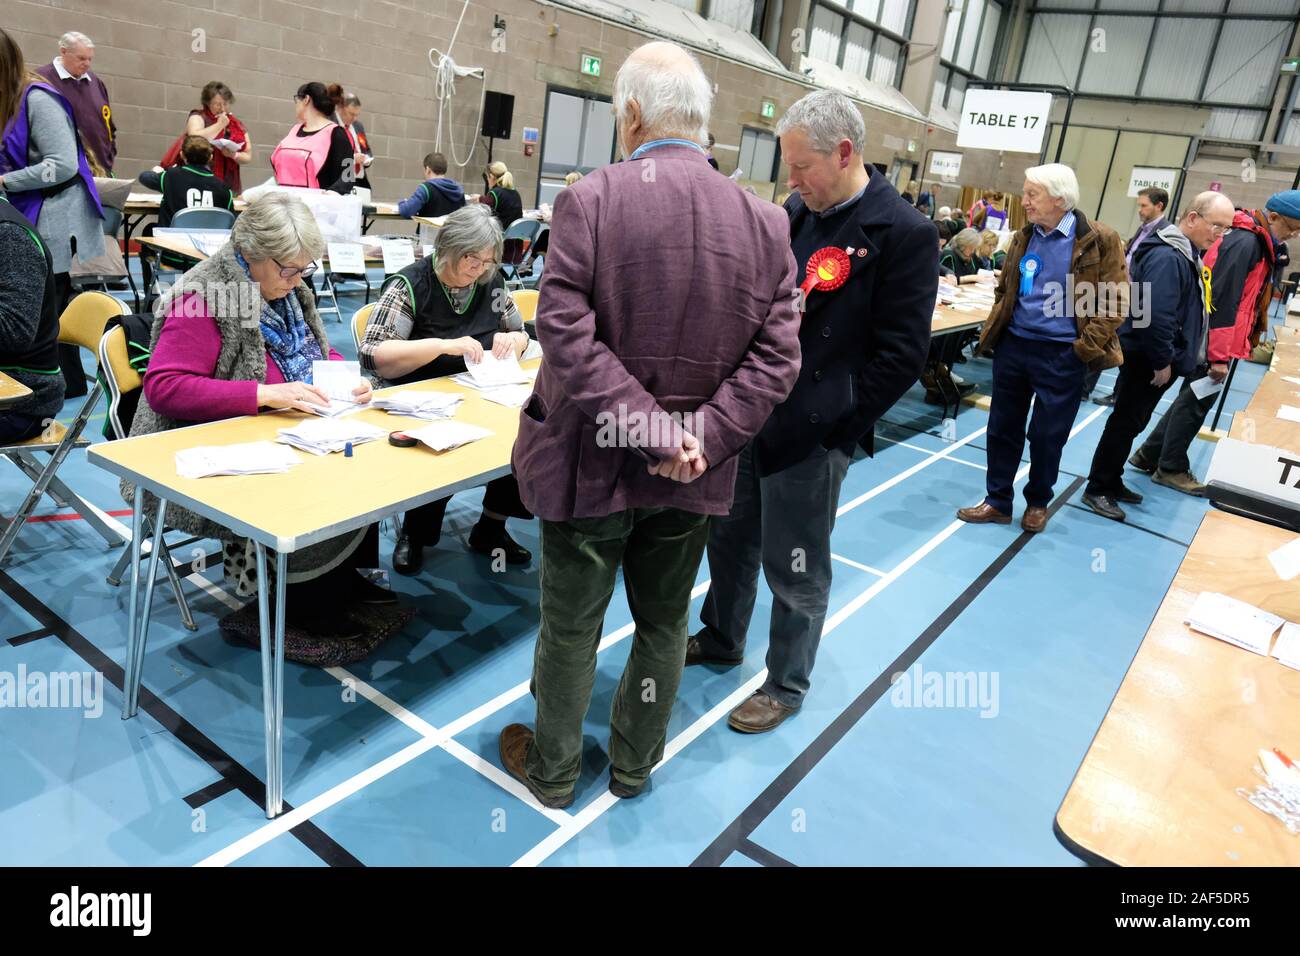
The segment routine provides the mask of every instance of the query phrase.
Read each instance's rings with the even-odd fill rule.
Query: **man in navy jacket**
[[[729,726],[749,734],[771,730],[799,708],[807,691],[826,612],[831,578],[830,537],[836,515],[840,487],[859,439],[869,441],[874,424],[918,378],[926,361],[938,279],[937,228],[901,197],[885,177],[863,167],[865,127],[856,106],[840,93],[822,90],[807,95],[790,108],[777,127],[792,193],[786,204],[804,311],[800,332],[802,366],[792,393],[774,411],[755,440],[741,453],[731,514],[711,520],[708,552],[712,583],[701,615],[705,627],[688,641],[686,663],[738,664],[743,656],[761,566],[773,594],[767,679],[758,691],[731,712]]]
[[[1177,376],[1191,376],[1204,359],[1208,329],[1210,287],[1200,256],[1233,223],[1233,204],[1220,192],[1199,193],[1177,227],[1162,218],[1132,252],[1130,277],[1135,287],[1130,299],[1130,314],[1119,330],[1124,359],[1115,388],[1116,401],[1095,452],[1082,501],[1096,513],[1116,521],[1126,519],[1120,503],[1141,504],[1142,496],[1123,485],[1121,472],[1134,440],[1146,427],[1160,399]]]

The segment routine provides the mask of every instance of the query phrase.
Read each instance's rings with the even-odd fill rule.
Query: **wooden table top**
[[[137,240],[142,244],[170,252],[195,261],[202,261],[207,258],[206,254],[199,250],[191,243],[177,237],[141,237]],[[369,264],[379,264],[383,262],[382,256],[373,256],[367,255],[364,260]],[[327,254],[322,256],[322,263],[327,265],[330,259]]]
[[[1273,361],[1251,400],[1243,410],[1234,414],[1229,436],[1234,439],[1296,451],[1300,451],[1300,424],[1277,418],[1277,411],[1284,404],[1300,408],[1300,384],[1285,381],[1285,376],[1300,379],[1300,339],[1293,331],[1279,326]]]
[[[31,395],[31,389],[3,372],[0,372],[0,407],[5,407],[14,404]]]
[[[1300,754],[1300,671],[1195,631],[1182,623],[1191,604],[1202,590],[1223,593],[1300,623],[1300,586],[1280,580],[1266,555],[1297,536],[1293,533],[1238,516],[1210,510],[1206,515],[1058,812],[1055,822],[1072,850],[1127,866],[1300,866],[1300,839],[1235,793],[1237,786],[1251,790],[1260,779],[1252,772],[1258,750],[1276,747],[1294,757]]]
[[[396,448],[383,439],[354,446],[352,459],[339,453],[322,456],[296,450],[303,462],[284,473],[187,479],[177,476],[174,453],[187,448],[275,439],[278,430],[311,416],[296,412],[264,413],[94,445],[87,451],[92,462],[120,476],[139,483],[171,501],[201,513],[240,534],[282,551],[291,551],[366,525],[384,516],[476,486],[508,472],[521,410],[486,401],[477,391],[443,378],[382,390],[378,394],[409,389],[455,392],[464,396],[454,420],[491,429],[492,436],[439,454],[423,446]],[[418,428],[426,422],[369,408],[348,416],[390,431]],[[523,363],[526,368],[539,366],[539,359]]]

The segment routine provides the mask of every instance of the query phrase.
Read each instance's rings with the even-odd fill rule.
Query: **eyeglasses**
[[[1225,225],[1211,222],[1210,225],[1213,235],[1218,236],[1222,235],[1232,228],[1232,222]]]
[[[472,254],[467,254],[461,258],[464,261],[468,260],[469,264],[479,269],[485,269],[496,265],[496,259],[484,259]]]
[[[281,278],[288,279],[295,278],[300,276],[305,279],[311,277],[317,270],[317,264],[313,262],[302,268],[291,267],[287,267],[272,257],[272,261],[279,267],[279,274]]]

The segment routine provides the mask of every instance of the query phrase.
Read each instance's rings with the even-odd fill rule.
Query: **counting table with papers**
[[[453,422],[487,429],[486,437],[438,454],[426,446],[397,447],[387,442],[387,433],[451,423],[394,415],[380,408],[365,407],[342,418],[381,429],[385,438],[356,445],[351,456],[292,453],[303,460],[277,473],[198,478],[184,478],[177,471],[177,453],[196,448],[275,441],[280,429],[301,426],[303,422],[337,422],[296,412],[266,413],[193,426],[90,446],[89,461],[150,491],[161,500],[154,528],[163,529],[167,504],[179,505],[256,542],[260,560],[276,560],[277,588],[285,583],[288,555],[307,546],[368,525],[380,519],[480,485],[508,473],[520,413],[518,408],[489,399],[479,390],[444,377],[374,392],[377,399],[408,391],[447,393],[461,398]],[[265,575],[259,575],[259,600],[262,610],[262,662],[267,764],[266,813],[269,818],[281,813],[283,789],[282,749],[284,633],[283,600],[277,601],[272,624]],[[132,575],[123,717],[136,713],[159,550],[154,546],[141,604],[139,575],[144,495],[136,494],[132,520]],[[525,371],[538,368],[540,358],[522,362]]]

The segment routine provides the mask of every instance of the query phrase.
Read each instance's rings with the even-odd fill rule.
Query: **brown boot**
[[[1195,497],[1204,497],[1205,487],[1191,471],[1180,473],[1174,473],[1157,468],[1151,479],[1156,483]]]
[[[1022,518],[1021,527],[1026,531],[1032,533],[1039,533],[1045,528],[1048,518],[1048,513],[1046,507],[1034,506],[1028,506]]]
[[[957,510],[957,517],[962,521],[979,524],[990,523],[1006,525],[1010,523],[1012,519],[1011,515],[1002,512],[985,502],[982,502],[978,505]]]
[[[760,733],[773,730],[788,717],[797,712],[797,708],[790,708],[761,691],[757,691],[731,712],[728,718],[728,725],[739,732],[746,733]]]
[[[558,796],[548,796],[539,792],[527,774],[526,765],[528,751],[534,738],[533,730],[522,724],[512,724],[504,728],[499,737],[499,751],[502,765],[511,776],[523,783],[543,807],[555,809],[563,809],[573,804],[575,797],[574,791]]]

